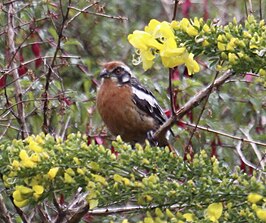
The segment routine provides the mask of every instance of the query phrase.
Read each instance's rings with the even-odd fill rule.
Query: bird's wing
[[[152,117],[157,121],[159,125],[163,124],[167,119],[167,118],[162,109],[158,103],[154,95],[149,90],[142,86],[138,80],[136,78],[132,77],[130,82],[132,87],[133,95],[133,101],[137,106],[137,107],[148,115]]]

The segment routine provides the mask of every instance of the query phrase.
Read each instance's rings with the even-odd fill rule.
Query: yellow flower
[[[164,22],[160,22],[154,19],[153,19],[149,22],[148,26],[145,27],[144,31],[151,34],[155,39],[159,39],[163,41],[165,39],[171,38],[175,38],[171,24],[165,21]]]
[[[25,200],[25,199],[19,190],[15,190],[12,195],[14,199],[15,200],[20,202],[21,201]]]
[[[13,160],[12,165],[12,166],[14,169],[18,169],[20,165],[19,161],[15,160]]]
[[[264,222],[266,222],[266,209],[264,209],[258,208],[256,211],[257,217]]]
[[[67,168],[65,172],[71,176],[75,176],[75,173],[73,169],[72,168],[68,168],[68,170]]]
[[[19,156],[21,160],[25,160],[29,159],[29,157],[26,150],[22,149],[19,154]]]
[[[108,184],[106,180],[103,176],[96,174],[91,175],[93,176],[95,181],[100,183],[104,185],[107,185]]]
[[[179,22],[175,20],[171,22],[170,25],[173,29],[178,29],[179,27]]]
[[[160,23],[158,20],[154,19],[150,20],[149,24],[144,29],[144,31],[149,33],[152,34],[153,34],[157,27],[158,25],[159,27]]]
[[[76,164],[79,165],[81,164],[80,160],[78,159],[80,158],[74,157],[73,159]]]
[[[18,191],[22,194],[24,195],[28,195],[34,192],[33,191],[31,188],[21,185],[17,185],[19,186],[16,186],[16,191]]]
[[[207,218],[211,221],[214,222],[218,222],[218,220],[221,216],[223,211],[223,207],[222,203],[213,203],[209,205],[206,211],[205,216]]]
[[[205,33],[209,33],[211,31],[210,27],[206,24],[203,25],[203,30]]]
[[[266,76],[266,69],[262,69],[262,67],[259,71],[259,74],[262,76]]]
[[[48,174],[49,179],[53,180],[57,174],[57,173],[59,169],[59,167],[55,167],[53,168],[52,168],[49,170],[47,174]]]
[[[128,40],[135,48],[139,50],[139,55],[143,63],[143,69],[146,70],[152,67],[154,58],[155,58],[154,53],[157,50],[161,49],[162,45],[156,40],[155,40],[151,34],[143,31],[139,31],[137,30],[128,36]]]
[[[261,200],[263,197],[262,195],[255,193],[250,193],[247,198],[247,199],[249,202],[254,204]]]
[[[35,153],[31,155],[30,160],[37,163],[38,162],[41,160],[39,155],[36,153]]]
[[[77,173],[81,175],[85,175],[85,167],[84,169],[82,168],[77,168]]]
[[[122,183],[123,177],[122,176],[118,174],[114,174],[113,178],[115,182]]]
[[[198,30],[194,27],[191,25],[189,25],[186,30],[187,34],[190,36],[197,36],[198,34]]]
[[[226,49],[226,44],[219,42],[218,41],[217,46],[220,51],[225,51]]]
[[[162,46],[151,34],[143,31],[141,31],[137,30],[133,32],[133,34],[128,35],[128,39],[131,44],[136,48],[140,50],[147,50],[150,48],[160,49]]]
[[[41,185],[35,185],[32,187],[35,192],[35,193],[40,195],[43,194],[44,190],[44,187]]]
[[[43,149],[38,143],[34,141],[30,141],[29,144],[29,149],[34,151],[35,152],[39,153],[43,151]]]
[[[200,28],[200,22],[198,18],[196,17],[195,17],[193,22],[194,23],[192,24],[198,28]]]
[[[22,161],[21,162],[21,166],[25,167],[32,168],[36,166],[36,163],[32,161],[28,155],[27,151],[23,149],[23,150],[20,151],[19,156]]]
[[[234,51],[236,47],[236,45],[237,39],[235,38],[231,38],[229,43],[226,45],[226,49],[229,51]]]
[[[198,63],[193,59],[194,56],[191,52],[188,57],[185,61],[185,64],[188,70],[188,74],[190,75],[200,71],[200,68]]]
[[[18,207],[21,208],[26,206],[29,202],[29,201],[30,200],[26,199],[22,201],[20,201],[14,200],[14,204]]]
[[[180,26],[181,30],[184,30],[182,31],[186,32],[187,28],[190,24],[189,20],[187,18],[183,18],[180,22]]]
[[[64,173],[64,182],[70,184],[75,183],[75,181],[68,173]]]
[[[203,45],[205,47],[210,45],[210,42],[209,44],[208,40],[205,39],[202,43],[202,47]]]
[[[166,67],[170,67],[170,68],[183,64],[185,61],[183,57],[186,53],[186,48],[184,47],[178,48],[174,39],[168,39],[164,44],[164,48],[160,51],[160,55],[162,60],[163,65]]]
[[[233,53],[229,53],[228,55],[228,59],[231,64],[236,64],[238,59],[238,57]]]
[[[193,222],[194,220],[194,215],[191,213],[186,213],[182,216],[187,220],[185,221]]]
[[[89,209],[91,210],[98,206],[98,202],[99,204],[98,200],[94,199],[88,201],[89,205]]]

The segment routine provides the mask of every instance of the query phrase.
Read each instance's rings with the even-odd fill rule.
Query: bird
[[[99,75],[101,83],[97,92],[96,101],[97,109],[103,121],[111,133],[116,136],[120,135],[123,141],[128,142],[133,145],[137,143],[143,144],[146,139],[152,140],[152,135],[162,124],[166,122],[167,117],[152,92],[142,85],[132,72],[130,68],[124,63],[121,61],[111,61],[104,64],[102,70]],[[169,144],[165,134],[157,140],[154,144],[160,146],[168,146]]]

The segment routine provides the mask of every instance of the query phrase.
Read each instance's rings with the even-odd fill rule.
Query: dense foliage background
[[[19,202],[25,202],[34,206],[33,213],[40,213],[34,221],[53,222],[44,213],[48,213],[54,216],[64,209],[78,213],[78,206],[66,206],[79,187],[91,191],[92,182],[100,185],[93,196],[86,199],[91,206],[105,208],[116,204],[120,207],[128,202],[146,207],[142,209],[132,208],[125,217],[134,222],[140,221],[151,222],[158,217],[163,221],[169,222],[173,213],[177,218],[176,222],[186,220],[185,213],[193,213],[193,221],[200,222],[213,221],[203,212],[211,204],[219,204],[224,201],[224,209],[228,212],[219,220],[232,222],[242,216],[242,222],[255,222],[259,221],[257,212],[266,205],[260,198],[256,207],[247,201],[247,196],[252,192],[265,197],[264,176],[266,136],[265,132],[266,120],[265,74],[259,74],[255,67],[231,78],[222,85],[183,117],[173,128],[176,137],[170,139],[180,156],[173,159],[167,151],[154,149],[154,156],[144,149],[144,155],[136,158],[135,151],[129,148],[121,152],[122,142],[111,144],[114,137],[109,134],[96,111],[95,96],[99,81],[98,76],[102,63],[112,60],[121,60],[128,64],[141,81],[152,90],[169,116],[171,112],[169,93],[174,99],[174,106],[176,110],[183,106],[187,101],[214,80],[217,73],[217,57],[200,56],[196,58],[201,67],[201,71],[188,77],[186,68],[182,65],[171,74],[172,91],[169,90],[169,70],[156,61],[153,68],[144,72],[141,65],[136,66],[132,64],[134,49],[128,42],[127,36],[137,29],[142,30],[152,19],[171,21],[176,7],[175,19],[201,17],[205,20],[210,19],[213,25],[226,25],[234,20],[233,26],[244,25],[248,15],[252,14],[258,22],[265,17],[266,5],[261,1],[207,1],[178,1],[176,5],[171,1],[120,1],[116,0],[104,1],[48,1],[3,1],[0,5],[0,47],[0,129],[1,153],[0,166],[2,179],[2,206],[6,204],[12,220],[20,222],[24,215],[20,208],[13,206],[8,197],[13,201],[17,194],[21,194],[20,185],[32,189]],[[46,174],[59,168],[57,181],[51,182],[45,178],[34,183],[29,182],[40,174]],[[83,221],[104,221],[96,215],[103,215],[104,211],[92,212]],[[153,189],[150,185],[138,186],[144,190],[133,192],[140,182],[145,183],[145,178],[155,185]],[[86,143],[92,146],[95,153],[86,156],[87,150],[80,152]],[[116,214],[105,221],[123,221],[123,215]],[[167,200],[163,200],[164,191],[171,192],[173,189],[178,196],[168,194]],[[38,156],[34,155],[38,149],[32,141],[44,147]],[[166,206],[173,212],[160,215],[157,207],[165,211]],[[211,156],[216,157],[220,162],[218,170],[213,174],[213,166],[218,161]],[[203,161],[198,167],[195,163],[194,155]],[[220,185],[221,181],[233,183],[223,192],[226,183]],[[58,211],[50,210],[51,199]],[[169,185],[168,179],[183,186]],[[265,47],[261,52],[261,60],[265,59]],[[71,144],[63,144],[69,134]],[[130,169],[136,170],[138,176],[131,175]],[[116,153],[120,154],[120,161],[113,158]],[[22,208],[25,213],[29,213],[32,209]],[[58,217],[56,222],[62,222],[66,219]],[[80,143],[80,133],[86,135]],[[28,136],[42,134],[36,139]],[[256,41],[265,44],[265,38]],[[257,66],[266,69],[262,62]],[[258,29],[265,30],[265,23]],[[105,181],[112,186],[105,188]],[[46,153],[51,160],[45,160]],[[147,206],[151,213],[145,213]],[[236,168],[234,178],[230,178]],[[164,158],[166,164],[159,161]],[[151,194],[156,190],[159,194]],[[83,215],[88,211],[85,207]],[[132,186],[129,190],[127,183]],[[182,195],[187,199],[181,200]],[[234,200],[233,207],[229,206]],[[214,221],[221,218],[216,216]],[[110,172],[103,172],[109,168]],[[128,212],[122,208],[121,212]],[[133,211],[140,211],[138,215]],[[142,160],[138,165],[137,160]]]

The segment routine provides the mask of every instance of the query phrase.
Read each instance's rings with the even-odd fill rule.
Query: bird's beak
[[[100,78],[106,78],[110,76],[110,72],[109,72],[105,69],[103,69],[99,75]]]

